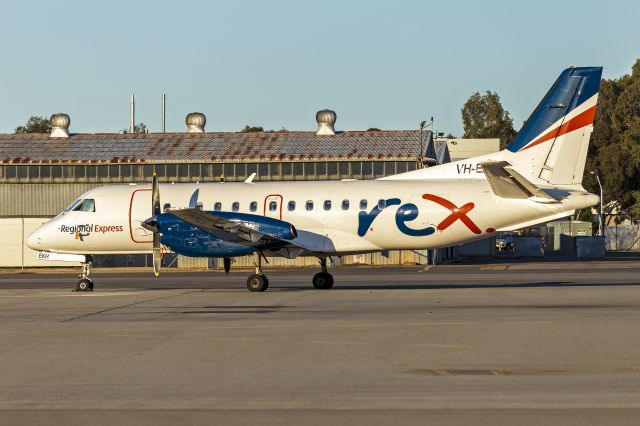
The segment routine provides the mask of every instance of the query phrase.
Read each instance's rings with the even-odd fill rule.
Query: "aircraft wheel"
[[[87,292],[89,291],[93,291],[93,284],[92,280],[84,278],[85,279],[80,279],[77,284],[77,291]]]
[[[262,274],[251,274],[247,280],[247,287],[250,291],[255,292],[261,292],[266,291],[269,285],[269,282],[266,276]]]
[[[314,288],[319,289],[330,289],[333,287],[334,281],[333,277],[330,273],[326,272],[319,272],[314,276],[312,281]]]

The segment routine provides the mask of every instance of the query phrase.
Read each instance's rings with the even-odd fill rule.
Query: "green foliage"
[[[49,133],[51,130],[51,125],[49,119],[41,116],[31,116],[27,121],[24,126],[19,126],[15,129],[15,133]]]
[[[149,131],[146,125],[142,122],[139,123],[134,125],[134,133],[149,133]],[[129,133],[129,129],[123,129],[122,128],[121,133],[125,134]]]
[[[498,94],[487,90],[484,94],[476,92],[467,100],[462,109],[462,116],[465,138],[500,138],[500,145],[502,149],[512,140],[516,133],[513,127],[513,121],[509,114],[503,107]]]
[[[602,80],[587,163],[585,170],[585,187],[592,192],[598,193],[598,187],[595,178],[587,172],[598,169],[603,187],[605,205],[610,207],[604,209],[610,211],[615,205],[634,221],[640,219],[640,58],[633,67],[631,75],[625,75],[617,79]]]
[[[249,133],[264,132],[264,131],[263,127],[257,126],[253,126],[245,125],[245,127],[240,131],[243,133]]]

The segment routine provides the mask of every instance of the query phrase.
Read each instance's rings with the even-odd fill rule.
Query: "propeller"
[[[161,260],[161,255],[160,236],[156,223],[155,229],[153,232],[153,267],[155,276],[158,276],[160,272]],[[159,189],[157,176],[154,171],[152,182],[152,216],[155,218],[161,214]]]
[[[153,267],[155,276],[158,276],[160,272],[161,260],[161,250],[160,235],[157,222],[157,217],[161,214],[159,189],[157,175],[154,173],[152,181],[152,192],[151,197],[152,217],[146,220],[142,224],[142,226],[153,233],[153,246],[152,250],[153,256]]]

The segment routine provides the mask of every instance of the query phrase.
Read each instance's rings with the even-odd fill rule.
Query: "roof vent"
[[[197,112],[191,112],[186,117],[186,124],[188,129],[188,133],[205,133],[206,117],[204,114]]]
[[[334,111],[326,109],[322,109],[316,113],[316,119],[318,126],[317,135],[335,135],[335,131],[334,127],[337,117],[336,113]]]
[[[56,113],[50,116],[51,132],[49,137],[56,138],[68,138],[70,134],[69,133],[70,119],[69,115],[62,113]]]

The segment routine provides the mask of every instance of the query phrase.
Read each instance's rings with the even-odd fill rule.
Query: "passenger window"
[[[256,201],[252,201],[250,204],[250,211],[253,212],[257,211],[257,203]]]
[[[328,211],[329,210],[331,209],[331,200],[325,200],[323,206],[324,210]]]
[[[269,204],[269,211],[276,211],[278,206],[278,203],[275,201],[271,201]]]
[[[386,200],[384,199],[380,199],[378,202],[378,209],[382,210],[383,209],[386,207]]]
[[[314,206],[313,203],[314,205],[313,201],[309,200],[308,202],[307,200],[305,207],[307,211],[312,211]]]
[[[290,211],[294,211],[296,206],[296,202],[294,201],[289,201],[288,204],[288,210]]]
[[[349,208],[349,201],[350,200],[346,199],[342,201],[342,209],[344,210],[348,210]]]
[[[222,207],[221,202],[216,202],[214,205],[214,211],[221,211]]]
[[[236,201],[232,203],[232,211],[236,212],[239,211],[239,202]]]
[[[93,199],[84,199],[81,203],[77,204],[73,211],[91,212],[95,212],[95,203]]]
[[[362,210],[366,210],[367,208],[368,203],[366,199],[362,199],[360,202],[360,209]]]

